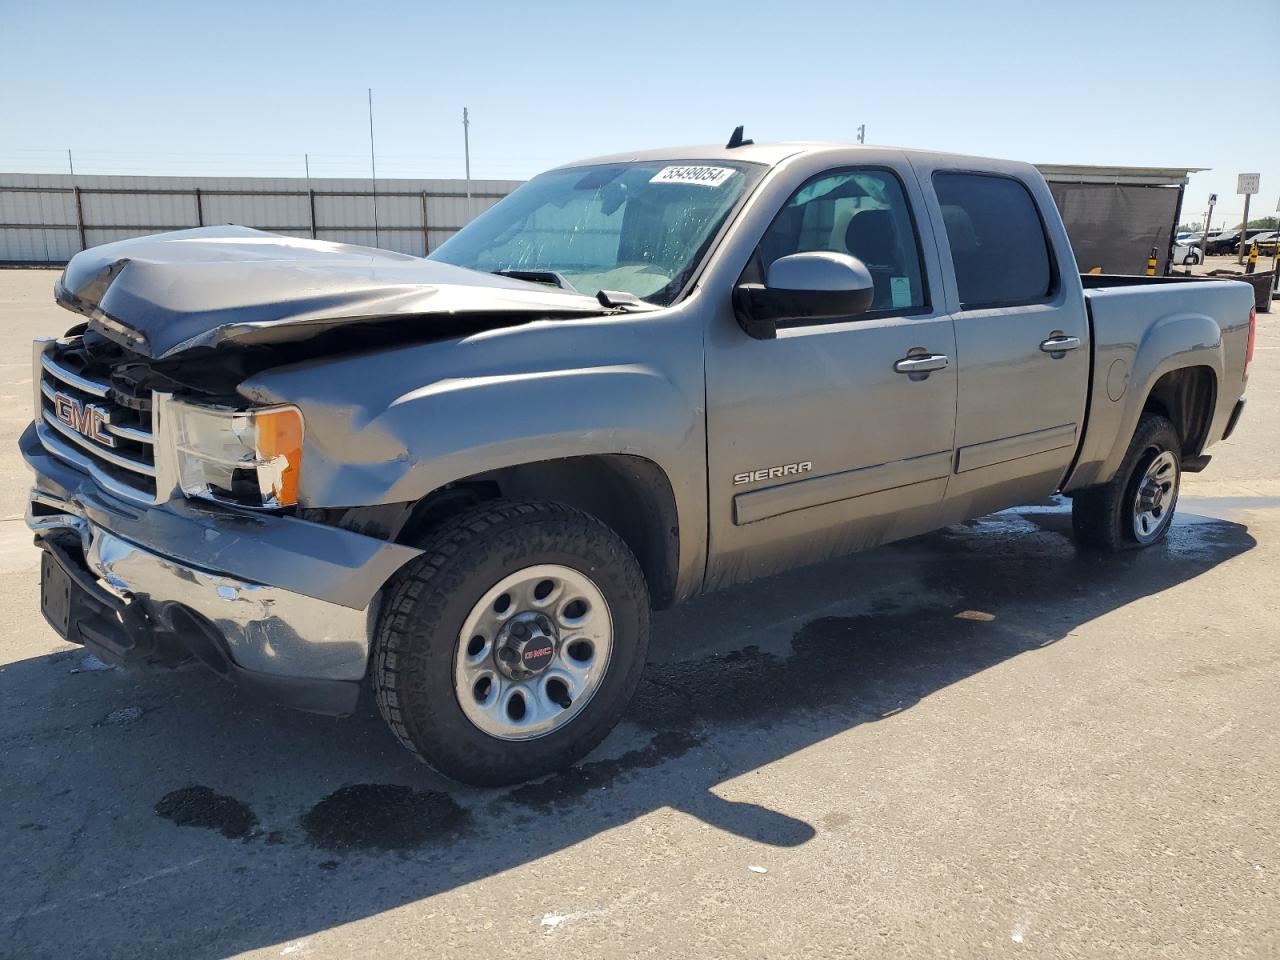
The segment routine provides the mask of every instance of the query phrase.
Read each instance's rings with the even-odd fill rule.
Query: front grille
[[[105,489],[144,503],[156,501],[156,468],[150,399],[132,399],[126,406],[112,386],[105,371],[96,368],[78,339],[59,341],[38,355],[40,438],[50,453],[89,473]]]

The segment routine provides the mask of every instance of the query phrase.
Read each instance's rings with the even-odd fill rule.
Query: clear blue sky
[[[300,175],[309,152],[314,176],[367,175],[366,87],[373,87],[380,176],[461,176],[461,108],[471,109],[473,176],[519,179],[566,160],[635,147],[720,141],[740,122],[755,139],[851,139],[865,122],[869,142],[943,149],[1045,162],[1213,167],[1193,179],[1185,211],[1199,214],[1210,190],[1224,201],[1214,220],[1239,218],[1235,173],[1261,172],[1263,191],[1252,207],[1260,215],[1274,212],[1280,192],[1280,97],[1274,80],[1280,57],[1280,0],[1241,2],[962,2],[634,2],[392,3],[271,2],[0,2],[0,170],[62,171],[70,147],[79,172]]]

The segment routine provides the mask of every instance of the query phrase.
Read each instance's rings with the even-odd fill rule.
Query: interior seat
[[[874,295],[872,309],[877,310],[892,308],[892,277],[906,275],[901,267],[899,238],[891,211],[880,209],[858,211],[850,220],[845,233],[845,245],[850,255],[862,261],[871,273],[874,283]]]

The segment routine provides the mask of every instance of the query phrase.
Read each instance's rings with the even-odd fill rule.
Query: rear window
[[[1054,288],[1054,274],[1049,246],[1034,200],[1024,185],[1011,178],[967,173],[936,173],[933,178],[951,250],[962,310],[1033,303],[1046,299]]]

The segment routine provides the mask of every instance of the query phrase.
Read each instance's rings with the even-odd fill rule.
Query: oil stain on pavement
[[[259,819],[246,804],[232,797],[216,793],[207,786],[193,785],[167,793],[155,806],[155,813],[179,826],[197,827],[219,831],[229,839],[249,839]]]
[[[302,825],[311,845],[332,852],[348,852],[362,850],[381,852],[404,851],[420,848],[432,840],[447,837],[459,831],[469,821],[469,813],[448,794],[438,791],[419,791],[407,786],[392,784],[356,784],[341,787],[317,803],[302,817]]]

